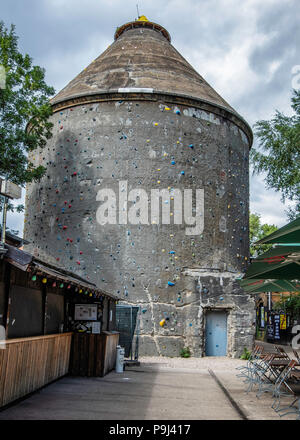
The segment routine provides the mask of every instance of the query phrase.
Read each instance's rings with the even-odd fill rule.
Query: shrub
[[[190,349],[189,347],[185,347],[181,349],[180,356],[186,358],[190,357],[191,355]]]
[[[249,359],[251,355],[251,351],[250,351],[245,347],[244,346],[244,350],[241,356],[240,355],[240,359],[247,360]]]

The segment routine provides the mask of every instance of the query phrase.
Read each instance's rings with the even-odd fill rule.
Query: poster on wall
[[[280,314],[280,329],[282,330],[286,330],[287,327],[286,316],[285,314]]]
[[[92,333],[95,334],[100,334],[101,332],[101,324],[98,320],[97,322],[92,322]]]
[[[97,320],[97,305],[93,304],[75,304],[75,310],[74,319],[77,320],[87,320],[92,321]]]

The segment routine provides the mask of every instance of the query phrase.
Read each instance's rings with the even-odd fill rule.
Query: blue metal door
[[[227,352],[227,316],[226,312],[222,311],[212,311],[206,313],[206,325],[205,338],[206,356],[226,356]]]

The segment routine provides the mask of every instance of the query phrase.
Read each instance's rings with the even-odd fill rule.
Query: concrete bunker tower
[[[213,355],[239,356],[245,346],[250,348],[254,335],[254,301],[240,289],[236,277],[246,268],[248,260],[248,217],[249,213],[248,158],[253,135],[247,123],[189,64],[170,43],[170,35],[163,27],[141,17],[116,29],[114,43],[52,99],[53,136],[44,149],[33,153],[31,159],[33,163],[46,165],[47,172],[40,182],[29,184],[27,188],[25,222],[25,237],[31,243],[25,248],[38,257],[59,265],[93,281],[103,290],[119,295],[120,301],[141,306],[140,354],[153,355],[179,356],[181,348],[188,346],[194,356]]]

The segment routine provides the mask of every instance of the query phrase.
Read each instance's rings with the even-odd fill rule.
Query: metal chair
[[[291,360],[288,365],[282,372],[275,385],[273,394],[275,398],[273,403],[272,408],[282,417],[288,414],[298,413],[297,419],[300,420],[300,381],[292,377],[291,373],[295,368],[297,361]],[[292,403],[288,406],[280,408],[280,400],[282,395],[293,395],[294,399]],[[298,401],[298,409],[293,405]],[[284,414],[280,414],[281,411],[286,411]],[[285,391],[282,391],[284,387]]]
[[[277,367],[272,365],[273,360],[276,359],[276,354],[270,354],[263,359],[263,368],[261,368],[261,371],[258,371],[258,390],[256,396],[258,399],[264,392],[269,392],[273,393],[276,382],[282,371]]]
[[[258,351],[254,359],[251,360],[247,374],[247,376],[244,380],[244,382],[249,384],[246,393],[248,393],[252,390],[254,385],[258,385],[262,383],[263,379],[262,379],[266,374],[268,367],[267,363],[270,356],[272,356],[272,355]]]
[[[235,368],[241,372],[236,375],[238,377],[245,377],[245,378],[249,377],[249,373],[251,364],[252,361],[257,358],[257,356],[262,354],[263,350],[263,347],[259,345],[255,345],[254,349],[253,349],[249,358],[247,361],[246,365],[243,365]]]

